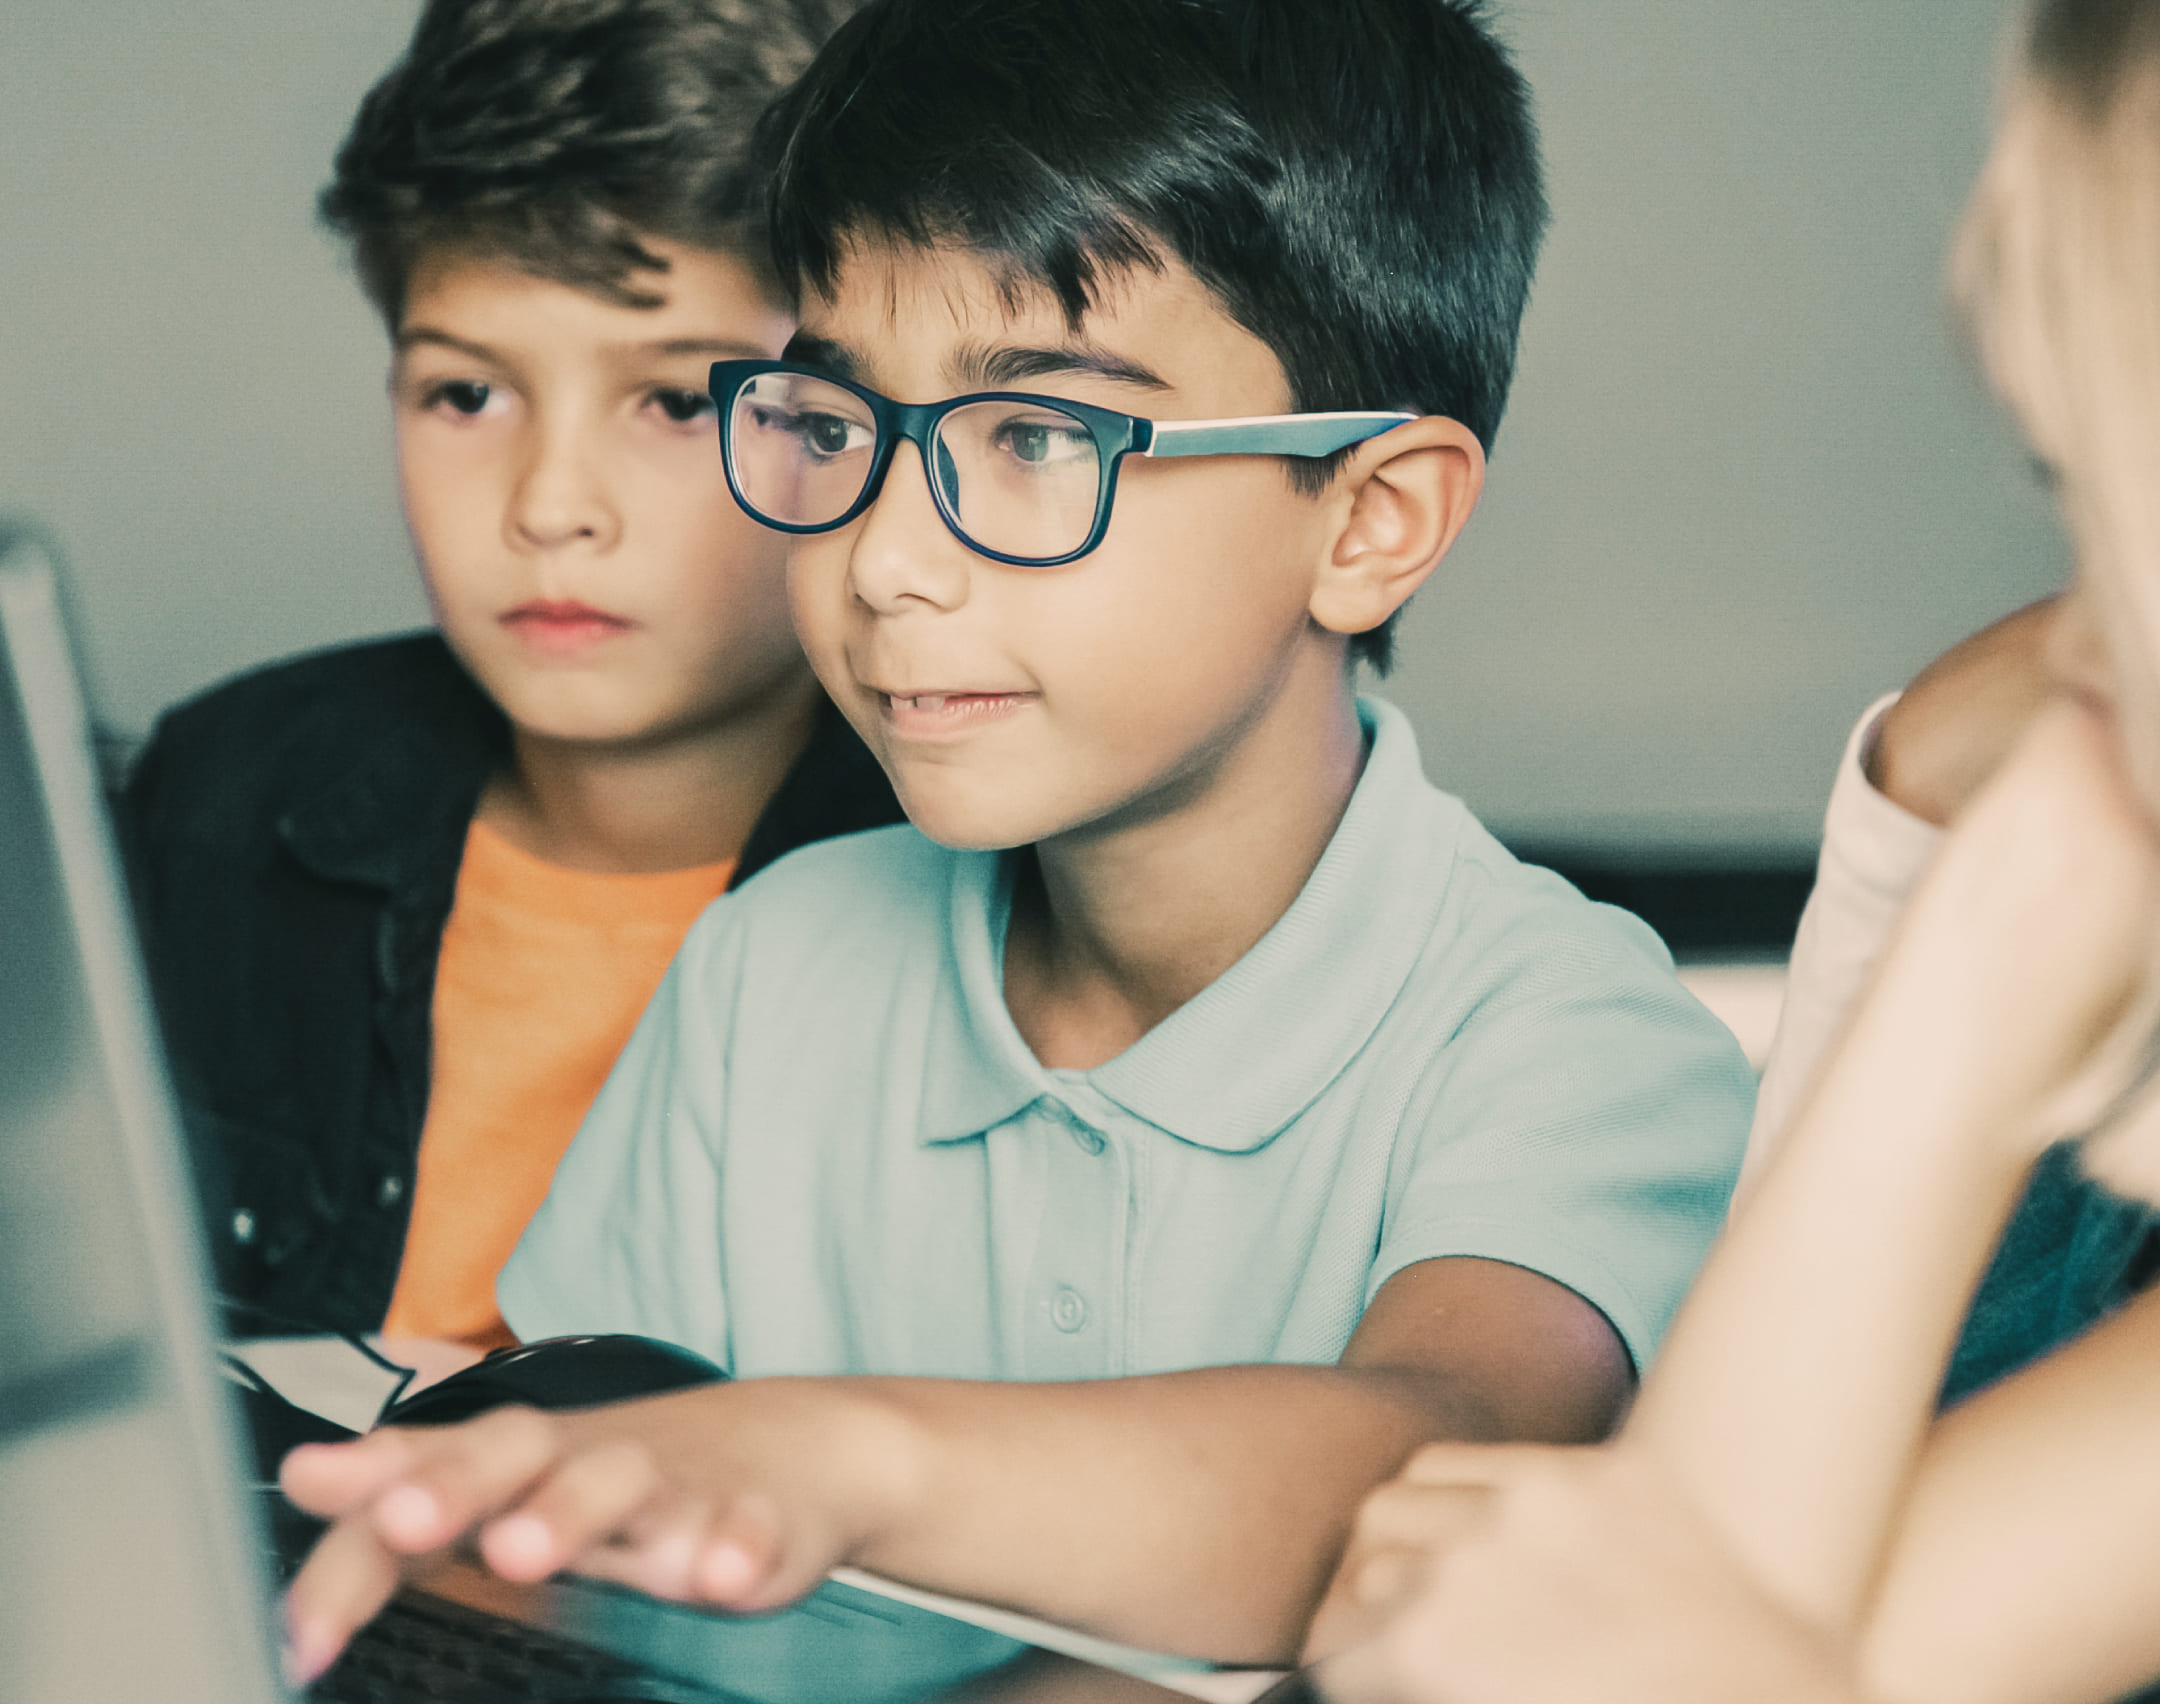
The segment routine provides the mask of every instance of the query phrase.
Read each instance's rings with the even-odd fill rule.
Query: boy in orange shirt
[[[403,59],[364,100],[323,200],[393,338],[391,389],[401,493],[439,631],[354,646],[253,672],[166,715],[130,778],[121,812],[154,987],[210,1208],[222,1287],[251,1319],[501,1344],[493,1280],[686,929],[709,901],[794,845],[898,819],[888,783],[810,675],[787,619],[780,538],[746,518],[726,492],[705,376],[715,358],[775,356],[793,328],[751,213],[762,191],[747,163],[750,128],[848,8],[844,0],[782,0],[724,11],[703,0],[431,0]]]

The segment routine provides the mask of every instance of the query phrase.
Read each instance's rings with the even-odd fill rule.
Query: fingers
[[[783,1606],[811,1590],[838,1554],[803,1532],[789,1539],[777,1504],[756,1492],[745,1492],[723,1508],[681,1497],[662,1497],[612,1533],[599,1535],[567,1564],[579,1572],[615,1581],[658,1597],[752,1613]]]
[[[288,1589],[285,1605],[287,1678],[294,1686],[306,1685],[327,1670],[356,1631],[381,1609],[402,1582],[403,1559],[386,1547],[363,1519],[351,1516],[337,1521],[317,1544]]]
[[[310,1513],[334,1519],[373,1500],[412,1465],[414,1433],[391,1427],[348,1443],[299,1445],[287,1453],[279,1467],[280,1488],[289,1501]]]
[[[281,1484],[298,1505],[334,1520],[287,1591],[288,1665],[302,1682],[320,1673],[398,1588],[408,1560],[438,1550],[469,1531],[479,1520],[514,1501],[552,1466],[560,1448],[556,1426],[531,1410],[504,1409],[458,1426],[431,1430],[388,1428],[348,1444],[307,1446],[291,1453],[281,1468]]]
[[[376,1497],[372,1509],[374,1528],[392,1548],[412,1555],[439,1548],[470,1532],[480,1521],[525,1498],[557,1464],[563,1453],[563,1438],[555,1421],[529,1408],[503,1408],[461,1425],[416,1432],[405,1471]]]
[[[438,1429],[388,1428],[350,1444],[303,1448],[287,1458],[280,1478],[294,1502],[334,1522],[288,1595],[289,1648],[295,1673],[305,1680],[320,1672],[397,1588],[410,1563],[471,1535],[488,1567],[509,1580],[529,1583],[566,1568],[617,1580],[655,1595],[751,1612],[780,1607],[809,1591],[846,1548],[836,1515],[805,1499],[785,1515],[777,1498],[739,1486],[737,1465],[702,1461],[711,1436],[703,1425],[687,1429],[667,1397],[615,1409],[549,1417],[528,1409],[504,1409]]]
[[[387,1427],[351,1443],[302,1446],[289,1453],[280,1469],[281,1488],[297,1506],[334,1520],[368,1509],[383,1539],[401,1552],[416,1553],[447,1543],[531,1483],[555,1458],[561,1447],[555,1425],[531,1409],[505,1408],[458,1426],[426,1429]]]
[[[1352,1538],[1309,1631],[1303,1659],[1310,1661],[1372,1637],[1403,1602],[1415,1593],[1452,1548],[1486,1521],[1492,1493],[1490,1485],[1459,1482],[1461,1462],[1418,1458],[1398,1478],[1369,1495],[1355,1519]],[[1427,1478],[1411,1478],[1413,1467]]]
[[[535,1581],[569,1565],[584,1552],[618,1534],[654,1500],[662,1486],[661,1474],[648,1449],[633,1441],[617,1440],[594,1445],[567,1458],[527,1491],[511,1511],[485,1524],[480,1533],[481,1555],[496,1572],[511,1580]]]
[[[693,1581],[694,1593],[709,1602],[740,1608],[764,1607],[800,1594],[785,1592],[781,1578],[786,1562],[780,1513],[770,1500],[752,1493],[739,1497],[712,1526],[697,1561]]]

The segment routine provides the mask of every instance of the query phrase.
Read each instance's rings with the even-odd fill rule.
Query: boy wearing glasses
[[[811,675],[787,620],[781,538],[750,521],[727,496],[705,382],[715,357],[777,354],[794,322],[766,258],[748,152],[754,122],[848,8],[842,0],[430,0],[407,53],[363,102],[323,201],[393,339],[390,393],[401,495],[439,629],[261,669],[167,715],[134,772],[121,809],[158,1005],[213,1212],[210,1239],[242,1330],[276,1323],[503,1344],[494,1279],[689,924],[723,890],[802,842],[897,820],[890,787]]]
[[[559,1417],[508,1409],[434,1434],[387,1434],[289,1460],[287,1489],[337,1524],[292,1590],[296,1658],[319,1667],[412,1562],[467,1534],[512,1578],[571,1566],[739,1610],[785,1603],[841,1561],[1153,1646],[1254,1663],[1289,1659],[1362,1494],[1428,1439],[1592,1440],[1610,1428],[1721,1216],[1746,1125],[1751,1083],[1731,1039],[1679,990],[1651,933],[1512,859],[1423,774],[1404,718],[1351,692],[1353,662],[1385,662],[1390,622],[1470,518],[1545,214],[1525,88],[1462,0],[872,0],[773,115],[775,252],[802,312],[785,360],[720,362],[713,376],[734,493],[789,534],[792,611],[817,675],[889,773],[914,826],[804,849],[695,927],[499,1286],[519,1334],[630,1330],[694,1346],[735,1382]]]

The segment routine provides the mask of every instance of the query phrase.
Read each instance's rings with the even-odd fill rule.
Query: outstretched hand
[[[876,1505],[865,1476],[850,1467],[875,1458],[838,1447],[837,1410],[799,1381],[771,1380],[752,1386],[709,1387],[579,1412],[551,1414],[514,1406],[443,1428],[386,1427],[350,1443],[304,1446],[286,1457],[280,1483],[294,1504],[333,1523],[290,1586],[286,1610],[290,1669],[303,1682],[321,1673],[411,1574],[455,1547],[469,1545],[502,1578],[529,1583],[565,1569],[611,1579],[657,1596],[747,1612],[776,1608],[808,1592],[858,1542],[863,1511]]]
[[[1644,1454],[1619,1445],[1587,1448],[1435,1445],[1418,1452],[1401,1476],[1367,1500],[1345,1560],[1314,1624],[1308,1658],[1325,1658],[1319,1673],[1331,1704],[1673,1704],[1861,1704],[1846,1661],[1832,1643],[1766,1598]]]

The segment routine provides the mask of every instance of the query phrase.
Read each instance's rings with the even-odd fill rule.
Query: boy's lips
[[[558,655],[577,651],[632,630],[635,622],[574,600],[533,600],[505,612],[499,619],[502,626],[536,649]]]
[[[955,736],[1009,715],[1036,697],[1034,693],[1012,692],[937,691],[905,693],[877,692],[882,717],[895,736],[905,739],[932,739]]]

